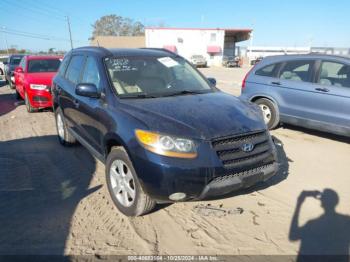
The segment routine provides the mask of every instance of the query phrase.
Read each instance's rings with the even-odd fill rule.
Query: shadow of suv
[[[72,50],[65,57],[53,82],[53,100],[59,141],[65,145],[73,144],[77,140],[105,164],[107,185],[112,199],[119,210],[126,215],[135,216],[147,213],[158,203],[202,199],[209,196],[222,195],[235,190],[253,185],[260,181],[265,181],[276,173],[278,165],[276,161],[276,149],[262,117],[260,109],[254,104],[242,102],[233,96],[220,92],[214,85],[215,79],[208,80],[182,57],[162,49],[107,49],[95,47],[85,47]]]

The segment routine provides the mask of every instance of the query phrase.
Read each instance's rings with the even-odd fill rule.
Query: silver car
[[[207,62],[205,58],[201,55],[192,55],[190,59],[190,61],[194,66],[199,67],[207,67]]]

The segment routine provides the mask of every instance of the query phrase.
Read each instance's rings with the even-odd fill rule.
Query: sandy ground
[[[27,113],[22,102],[15,102],[13,91],[6,86],[1,86],[0,92],[0,254],[163,254],[209,254],[213,255],[234,254],[255,255],[287,254],[294,255],[299,253],[300,241],[290,241],[289,234],[293,214],[298,197],[303,190],[322,190],[329,187],[336,192],[340,200],[335,212],[343,214],[350,214],[350,145],[347,139],[290,127],[282,127],[272,132],[283,144],[279,149],[279,156],[282,164],[279,174],[271,181],[220,200],[180,203],[159,207],[155,212],[140,218],[127,218],[120,214],[113,205],[108,195],[104,181],[104,166],[96,160],[81,146],[65,148],[58,144],[52,112]],[[350,223],[343,223],[340,227],[335,213],[329,217],[319,217],[317,225],[319,230],[305,228],[300,237],[302,241],[318,242],[322,238],[327,245],[327,236],[333,236],[332,241],[346,246],[347,239],[339,236],[344,232],[350,232]],[[212,68],[203,70],[204,74],[217,78],[219,87],[226,92],[238,95],[240,91],[239,85],[248,69],[227,69]],[[319,199],[307,198],[301,208],[300,225],[323,214]],[[202,209],[208,204],[218,210]]]

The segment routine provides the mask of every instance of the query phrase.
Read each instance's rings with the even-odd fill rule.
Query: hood
[[[254,105],[242,101],[231,95],[220,92],[195,95],[187,95],[168,97],[140,99],[121,99],[121,109],[127,112],[144,123],[151,130],[179,136],[209,140],[214,138],[240,134],[249,132],[262,130],[266,129],[261,113],[260,109]]]
[[[51,86],[53,77],[55,76],[57,72],[41,72],[37,73],[27,73],[26,76],[28,83],[37,84],[41,84]]]

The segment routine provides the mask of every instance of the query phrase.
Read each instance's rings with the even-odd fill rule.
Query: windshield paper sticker
[[[158,61],[164,65],[169,68],[172,67],[180,65],[177,63],[179,62],[177,62],[171,58],[169,57],[161,57],[163,58],[159,58]]]

